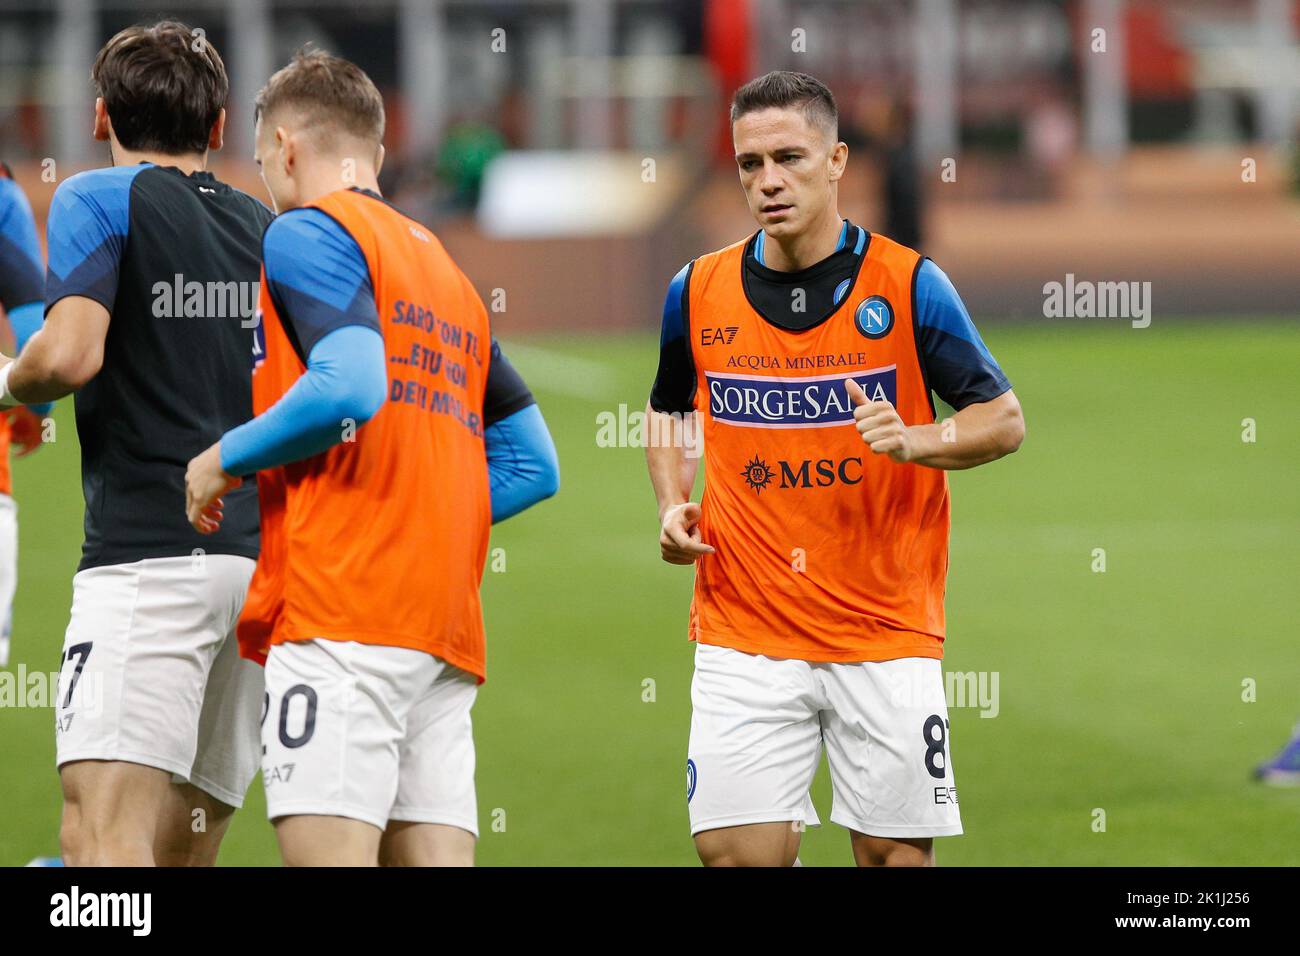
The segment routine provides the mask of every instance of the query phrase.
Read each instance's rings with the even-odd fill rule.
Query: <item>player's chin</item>
[[[790,208],[774,216],[765,214],[760,216],[760,221],[766,233],[775,238],[780,238],[791,235],[796,235],[801,231],[796,209]]]

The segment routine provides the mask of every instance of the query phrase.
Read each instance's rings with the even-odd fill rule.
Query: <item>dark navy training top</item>
[[[111,316],[101,371],[75,395],[85,505],[85,541],[80,569],[203,552],[257,557],[259,519],[255,482],[249,481],[224,496],[224,518],[219,532],[200,536],[186,519],[184,478],[187,462],[251,416],[251,373],[262,233],[273,215],[262,203],[200,171],[187,176],[177,168],[144,164],[85,171],[58,187],[48,214],[46,312],[66,296],[84,296],[103,304]]]

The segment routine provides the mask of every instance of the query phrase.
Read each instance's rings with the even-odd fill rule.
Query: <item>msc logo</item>
[[[731,345],[735,338],[739,327],[720,327],[716,328],[704,327],[701,331],[701,346],[717,344]]]
[[[785,460],[777,460],[778,472],[773,472],[757,453],[741,473],[748,487],[759,493],[779,477],[778,487],[784,489],[808,489],[816,487],[829,487],[836,484],[854,485],[862,482],[862,459],[858,457],[847,458],[837,461],[833,459],[805,459],[796,464]]]
[[[775,473],[770,469],[765,461],[761,461],[757,453],[741,473],[750,488],[759,494],[774,479]]]
[[[874,294],[859,304],[855,313],[855,326],[862,335],[873,340],[882,338],[890,332],[894,324],[894,315],[891,305],[885,297]]]

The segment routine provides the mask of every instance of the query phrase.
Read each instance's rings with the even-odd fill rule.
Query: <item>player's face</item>
[[[287,145],[282,136],[277,136],[277,126],[263,122],[264,117],[259,117],[256,124],[255,137],[255,158],[259,166],[263,181],[271,198],[274,210],[278,213],[296,207],[296,186],[288,172]]]
[[[752,216],[767,233],[774,236],[798,235],[815,223],[833,200],[835,184],[842,174],[848,149],[843,143],[836,143],[826,130],[810,122],[801,108],[770,108],[742,115],[733,125],[733,139],[740,178]]]

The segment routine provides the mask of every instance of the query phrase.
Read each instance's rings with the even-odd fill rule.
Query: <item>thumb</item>
[[[702,515],[702,510],[700,504],[693,502],[687,502],[682,509],[681,514],[685,524],[689,527],[697,524]]]
[[[863,388],[856,380],[850,378],[845,381],[847,391],[852,403],[856,406],[860,406],[868,404],[869,400]]]

